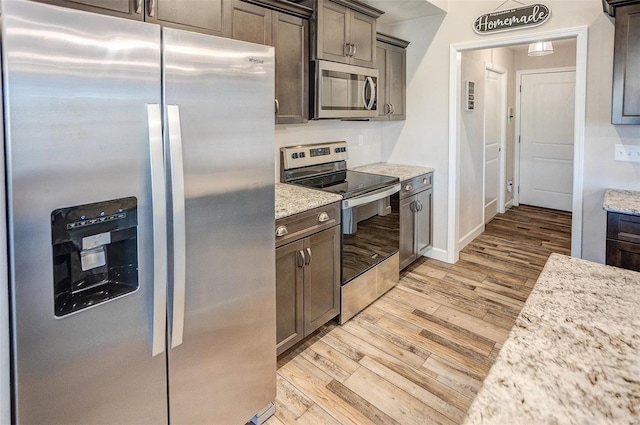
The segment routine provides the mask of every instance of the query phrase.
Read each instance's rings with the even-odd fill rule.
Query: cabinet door
[[[606,264],[635,271],[640,271],[640,244],[638,244],[608,239],[606,241]]]
[[[272,21],[273,25],[272,41],[275,48],[275,91],[277,101],[276,124],[304,123],[308,121],[308,60],[308,20],[273,11]]]
[[[144,5],[144,0],[38,0],[38,1],[59,6],[83,10],[100,14],[109,15],[143,21],[144,17],[143,11]]]
[[[350,28],[350,36],[348,42],[353,43],[353,50],[350,64],[372,68],[375,66],[376,46],[376,19],[367,15],[355,11],[351,11]]]
[[[233,0],[232,16],[231,21],[231,38],[263,45],[272,45],[272,26],[271,21],[272,17],[272,13],[269,9],[242,1],[238,0]]]
[[[403,269],[416,259],[416,196],[414,195],[400,200],[400,222],[399,251],[400,269]]]
[[[327,0],[322,2],[318,9],[316,38],[317,36],[317,47],[316,55],[318,59],[322,59],[344,63],[349,63],[351,57],[347,56],[348,50],[350,26],[350,10],[346,7]]]
[[[612,124],[640,124],[640,4],[616,7],[615,28],[613,85],[612,108]]]
[[[416,199],[418,206],[418,210],[416,214],[416,241],[417,245],[416,254],[421,255],[429,248],[432,246],[432,223],[431,219],[432,205],[432,189],[429,189],[416,194]]]
[[[305,251],[308,263],[305,269],[304,290],[304,332],[306,336],[339,314],[340,306],[340,240],[341,230],[339,225],[308,237]]]
[[[304,248],[303,240],[299,240],[276,249],[276,339],[278,356],[303,338],[303,271],[304,264],[300,253]]]
[[[394,46],[389,46],[388,53],[388,65],[387,84],[388,102],[390,103],[391,111],[390,118],[393,120],[406,120],[406,114],[406,50],[400,47]]]
[[[187,1],[177,0],[143,0],[146,4],[145,13],[145,21],[157,23],[166,26],[175,28],[221,36],[230,37],[230,30],[229,26],[231,17],[232,0],[191,0]]]
[[[377,120],[388,120],[388,105],[387,107],[388,99],[387,71],[388,63],[388,45],[377,41],[376,64],[375,68],[379,71],[378,83],[377,87],[378,91],[378,102],[377,104],[378,116]]]

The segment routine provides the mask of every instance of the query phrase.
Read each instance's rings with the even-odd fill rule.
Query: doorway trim
[[[587,72],[588,26],[575,27],[544,32],[516,35],[451,44],[450,49],[449,84],[449,139],[448,206],[447,231],[448,235],[447,248],[447,262],[454,263],[459,259],[458,231],[459,227],[459,172],[458,165],[461,106],[461,51],[503,47],[510,45],[525,44],[542,40],[549,41],[571,38],[576,38],[576,79],[574,133],[574,156],[571,247],[571,255],[580,258],[582,254],[582,240],[584,169],[584,141],[586,121],[586,94]]]
[[[519,202],[520,170],[520,143],[516,142],[514,152],[514,171],[513,184],[514,188],[513,205],[518,206]],[[558,72],[576,72],[576,67],[572,66],[573,67],[564,67],[539,69],[523,70],[516,71],[516,87],[521,84],[522,75],[542,74]],[[515,135],[516,141],[520,134],[521,118],[520,112],[521,108],[521,94],[520,90],[516,90],[515,107],[515,115],[517,118],[515,124]]]

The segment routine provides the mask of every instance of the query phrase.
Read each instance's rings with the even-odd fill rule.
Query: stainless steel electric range
[[[398,178],[347,170],[348,147],[346,142],[330,142],[320,144],[286,147],[281,149],[281,181],[313,188],[341,195],[344,199],[341,203],[342,218],[341,293],[341,306],[340,323],[344,323],[397,283],[399,274],[399,194],[400,186]]]

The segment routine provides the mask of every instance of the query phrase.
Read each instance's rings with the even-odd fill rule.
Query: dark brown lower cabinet
[[[608,212],[607,217],[606,263],[605,264],[632,270],[640,271],[640,216]]]
[[[340,306],[340,225],[335,226],[279,247],[276,251],[276,338],[278,355],[290,348],[305,337],[339,314]]]

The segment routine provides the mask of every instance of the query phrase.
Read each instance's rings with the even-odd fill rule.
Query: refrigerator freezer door
[[[153,242],[150,155],[147,104],[161,104],[160,31],[158,26],[50,6],[34,2],[13,0],[2,2],[2,42],[9,225],[12,307],[15,422],[20,423],[103,423],[167,423],[166,356],[152,356],[153,280]],[[134,198],[137,203],[137,226],[128,231],[137,241],[138,265],[138,290],[60,318],[54,316],[54,269],[52,245],[52,210],[106,201],[118,198]],[[105,240],[106,263],[117,260],[118,253]],[[81,218],[71,226],[85,226],[89,235],[92,224]],[[120,218],[117,211],[109,217]],[[111,233],[111,244],[117,235]]]
[[[166,28],[163,32],[164,96],[166,105],[177,105],[179,110],[183,160],[186,250],[183,254],[186,262],[186,272],[182,344],[169,350],[170,422],[175,423],[245,423],[275,398],[276,350],[275,345],[274,154],[274,69],[273,48]],[[180,312],[172,311],[170,317]]]

